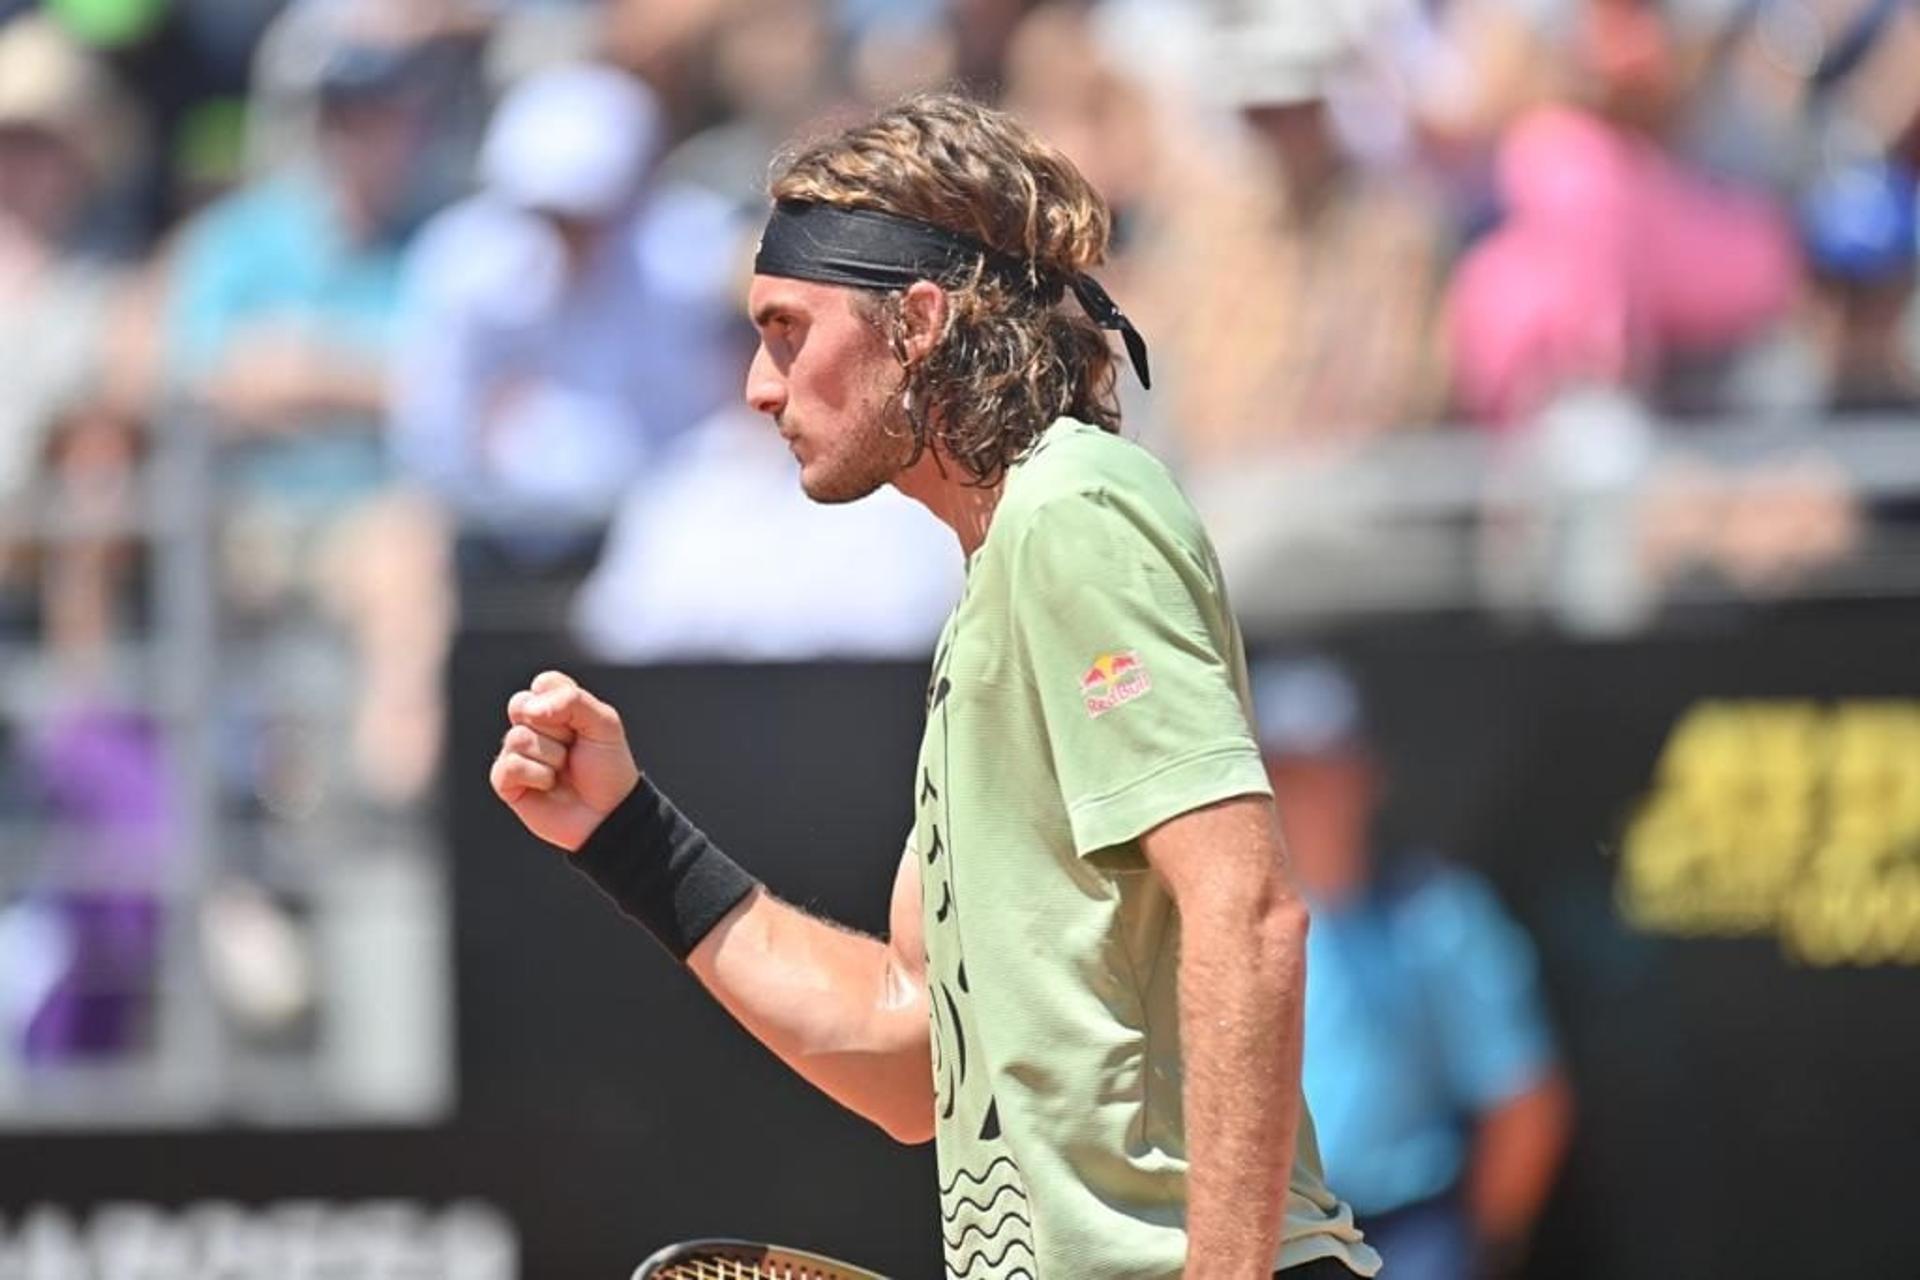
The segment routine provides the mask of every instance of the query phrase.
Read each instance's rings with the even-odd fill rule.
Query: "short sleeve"
[[[1417,915],[1436,996],[1447,1072],[1454,1095],[1475,1111],[1494,1107],[1536,1084],[1555,1062],[1555,1052],[1537,981],[1537,964],[1530,940],[1500,905],[1492,890],[1478,875],[1451,867],[1424,890]]]
[[[1239,692],[1239,643],[1210,554],[1143,506],[1104,491],[1060,495],[1033,513],[1015,550],[1010,580],[1015,637],[1044,722],[1054,769],[1066,803],[1075,847],[1081,857],[1122,844],[1184,812],[1237,795],[1271,793]]]

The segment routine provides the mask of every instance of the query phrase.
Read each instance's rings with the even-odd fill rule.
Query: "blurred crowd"
[[[920,88],[960,86],[1013,108],[1073,158],[1113,202],[1115,243],[1101,277],[1153,344],[1154,393],[1123,385],[1128,426],[1192,481],[1335,464],[1416,434],[1479,437],[1495,455],[1559,457],[1576,478],[1607,472],[1656,420],[1669,440],[1707,423],[1805,423],[1919,411],[1920,8],[1900,0],[0,0],[0,699],[0,821],[51,819],[66,831],[0,880],[0,1030],[29,1062],[113,1052],[139,1040],[161,945],[156,894],[199,799],[166,742],[173,666],[126,662],[129,644],[179,621],[166,593],[201,587],[218,625],[189,634],[211,703],[198,709],[219,810],[296,824],[336,808],[418,815],[441,762],[447,656],[460,626],[542,632],[541,664],[566,649],[613,661],[923,655],[957,591],[962,567],[946,532],[895,494],[832,510],[805,501],[779,438],[739,400],[754,335],[740,313],[771,160],[783,144]],[[1560,1161],[1568,1105],[1523,941],[1480,881],[1420,854],[1367,846],[1377,784],[1343,685],[1308,668],[1262,694],[1269,760],[1318,909],[1313,967],[1326,1038],[1381,1047],[1356,1080],[1394,1107],[1351,1108],[1352,1080],[1309,1082],[1363,1208],[1460,1275],[1462,1258],[1518,1249]],[[1633,551],[1654,578],[1715,568],[1758,590],[1848,554],[1870,503],[1823,454],[1798,448],[1732,464],[1681,450],[1636,472]],[[208,969],[227,1006],[282,1034],[311,1015],[294,916],[242,841],[233,878],[207,901]],[[1477,1004],[1373,1000],[1440,971],[1472,975]]]
[[[960,85],[1015,109],[1071,155],[1113,201],[1117,233],[1104,279],[1151,339],[1160,385],[1127,405],[1130,428],[1194,478],[1280,455],[1308,466],[1412,431],[1477,430],[1518,451],[1596,393],[1665,422],[1779,420],[1920,406],[1915,165],[1920,161],[1920,11],[1890,0],[619,0],[0,0],[0,627],[83,685],[155,611],[152,529],[169,496],[150,463],[180,446],[207,462],[222,635],[268,635],[291,620],[339,639],[351,674],[340,697],[346,770],[369,802],[405,806],[423,795],[438,756],[443,662],[459,620],[560,631],[607,659],[917,653],[945,613],[959,566],[933,526],[889,499],[827,514],[801,500],[777,440],[738,403],[752,337],[738,313],[771,157],[784,142],[921,87]],[[1844,553],[1858,536],[1858,506],[1833,468],[1797,456],[1730,474],[1703,460],[1649,479],[1641,551],[1656,573],[1721,556],[1758,580]]]

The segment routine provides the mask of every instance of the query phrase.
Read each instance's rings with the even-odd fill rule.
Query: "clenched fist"
[[[507,705],[510,727],[489,776],[494,790],[533,834],[570,852],[576,851],[606,816],[633,790],[640,776],[617,712],[562,672],[548,671],[537,676],[527,689],[514,694]]]

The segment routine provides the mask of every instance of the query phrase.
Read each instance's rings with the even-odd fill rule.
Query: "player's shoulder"
[[[1198,521],[1166,466],[1145,447],[1121,435],[1069,417],[1052,423],[1010,470],[994,520],[1018,529],[1039,521],[1053,524],[1117,519],[1169,526],[1173,531],[1198,533]]]

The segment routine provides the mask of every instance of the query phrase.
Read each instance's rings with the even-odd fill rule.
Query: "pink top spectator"
[[[1669,353],[1701,354],[1732,349],[1783,316],[1797,296],[1800,270],[1786,218],[1761,197],[1722,188],[1686,171],[1651,142],[1569,108],[1551,108],[1532,113],[1512,129],[1500,148],[1498,175],[1508,220],[1466,256],[1449,291],[1447,324],[1459,402],[1475,419],[1502,428],[1522,422],[1563,387],[1575,383],[1637,384],[1652,376]]]

